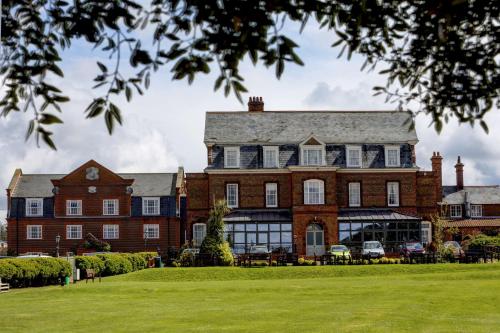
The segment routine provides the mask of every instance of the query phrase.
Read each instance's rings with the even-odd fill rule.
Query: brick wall
[[[115,240],[103,240],[111,244],[112,251],[131,252],[145,251],[143,224],[159,224],[159,239],[149,239],[146,245],[148,250],[152,250],[156,251],[157,247],[165,251],[169,246],[180,247],[180,233],[179,226],[181,221],[177,218],[155,217],[148,217],[146,218],[132,218],[84,219],[66,218],[62,219],[28,218],[19,220],[19,229],[16,228],[16,219],[8,219],[8,241],[10,250],[15,252],[17,249],[17,239],[19,239],[19,253],[32,252],[43,252],[51,254],[55,254],[56,244],[56,236],[61,235],[59,254],[63,255],[67,252],[75,252],[83,247],[85,235],[91,233],[99,239],[103,239],[103,224],[115,224],[119,225],[119,239]],[[70,239],[66,239],[66,225],[82,225],[82,239],[76,240]],[[38,240],[27,239],[27,225],[42,225],[42,239]]]

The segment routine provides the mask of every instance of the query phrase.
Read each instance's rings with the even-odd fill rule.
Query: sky
[[[25,142],[24,138],[29,114],[11,114],[6,118],[0,118],[0,187],[6,189],[16,167],[26,173],[68,173],[91,158],[117,172],[157,172],[176,171],[178,166],[184,166],[186,172],[200,172],[206,165],[206,149],[203,142],[205,111],[246,111],[246,103],[242,104],[232,95],[226,98],[221,91],[213,92],[213,86],[217,72],[197,77],[192,86],[183,81],[172,81],[169,68],[164,68],[152,76],[150,89],[142,96],[136,95],[129,104],[123,99],[115,100],[123,112],[124,124],[116,129],[112,136],[108,135],[103,118],[86,120],[83,111],[99,92],[91,89],[93,76],[98,72],[96,60],[112,65],[102,54],[81,43],[74,43],[75,47],[63,53],[65,78],[57,82],[72,99],[63,106],[62,118],[65,124],[51,127],[58,150],[54,151],[43,145],[38,148],[33,140]],[[391,110],[397,107],[393,104],[386,104],[384,96],[373,97],[372,86],[385,85],[385,78],[374,72],[360,72],[363,59],[355,56],[349,61],[337,58],[338,50],[329,47],[334,42],[332,34],[308,25],[302,35],[297,34],[296,27],[290,27],[289,32],[300,46],[298,53],[306,66],[287,65],[281,80],[275,78],[274,68],[255,67],[247,60],[240,69],[249,93],[244,95],[245,103],[249,96],[263,96],[266,110]],[[463,158],[466,185],[481,185],[500,184],[500,113],[495,109],[485,117],[491,131],[487,135],[479,126],[459,125],[452,120],[440,134],[436,133],[428,116],[419,115],[416,120],[416,128],[419,139],[416,150],[418,166],[423,170],[430,170],[430,161],[433,151],[439,151],[443,157],[443,172],[444,184],[455,185],[454,165],[459,154]],[[6,196],[4,191],[0,198],[0,218],[5,214]]]

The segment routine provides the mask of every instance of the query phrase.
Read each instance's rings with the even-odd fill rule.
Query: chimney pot
[[[263,112],[264,110],[264,103],[262,97],[249,97],[248,107],[248,111],[251,112]]]
[[[462,190],[464,187],[464,182],[463,171],[464,165],[465,164],[461,163],[461,159],[459,155],[457,159],[457,164],[455,165],[456,173],[456,182],[457,190]]]

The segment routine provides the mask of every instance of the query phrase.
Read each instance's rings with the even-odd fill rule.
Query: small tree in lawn
[[[431,218],[434,228],[433,239],[435,250],[438,253],[443,257],[447,258],[453,255],[451,248],[444,247],[444,243],[445,241],[446,235],[452,235],[458,233],[458,228],[454,227],[447,227],[445,219],[438,215],[433,215]]]
[[[215,203],[213,208],[210,212],[207,227],[207,234],[200,247],[200,253],[209,254],[218,259],[219,264],[224,265],[231,265],[233,261],[232,253],[228,242],[224,241],[224,223],[223,219],[226,214],[230,212],[224,200],[220,200]]]

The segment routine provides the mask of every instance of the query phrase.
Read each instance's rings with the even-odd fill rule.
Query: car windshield
[[[331,251],[348,251],[348,248],[345,246],[332,246],[331,249]]]
[[[414,250],[422,249],[423,246],[419,243],[407,243],[406,246],[409,249],[416,249]]]
[[[363,244],[363,248],[366,249],[378,249],[382,248],[381,244],[378,242],[367,242]]]

